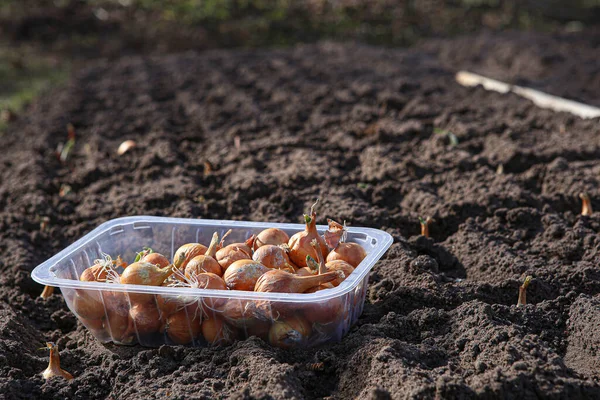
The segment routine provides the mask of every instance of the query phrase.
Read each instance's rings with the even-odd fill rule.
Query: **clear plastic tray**
[[[347,240],[361,245],[368,255],[355,270],[337,287],[308,294],[264,293],[243,291],[198,289],[79,281],[79,274],[105,253],[115,257],[119,254],[127,262],[132,262],[140,248],[149,247],[171,259],[180,245],[193,242],[207,245],[215,231],[221,236],[229,229],[233,230],[227,242],[242,242],[250,236],[270,227],[280,228],[291,235],[304,229],[304,225],[261,222],[186,219],[145,216],[134,216],[109,220],[34,269],[31,277],[38,283],[60,288],[69,308],[99,341],[155,347],[165,344],[183,344],[201,346],[209,343],[224,344],[256,335],[280,347],[305,347],[340,340],[361,315],[366,294],[369,272],[394,241],[388,233],[371,228],[349,227]],[[155,331],[132,321],[129,310],[143,301],[149,318],[160,319],[160,328]],[[73,304],[83,299],[101,303],[99,316],[97,307],[91,315],[82,315],[84,308]],[[156,304],[165,300],[177,305],[178,316],[171,319]],[[318,226],[321,235],[327,226]],[[204,334],[212,339],[206,340]]]

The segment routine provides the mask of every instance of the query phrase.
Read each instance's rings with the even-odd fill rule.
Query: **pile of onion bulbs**
[[[329,228],[322,237],[317,231],[314,204],[309,215],[304,215],[305,229],[289,237],[285,231],[277,228],[266,229],[242,242],[226,244],[230,231],[221,238],[215,232],[209,244],[188,243],[179,247],[171,260],[161,254],[148,249],[143,249],[129,265],[118,257],[115,261],[107,254],[80,274],[79,280],[138,285],[190,288],[189,295],[151,294],[105,290],[100,291],[76,289],[71,300],[72,308],[89,329],[108,334],[115,343],[129,344],[146,335],[165,335],[171,343],[188,344],[205,342],[211,344],[228,344],[237,339],[255,335],[279,347],[293,347],[309,341],[311,337],[336,334],[343,320],[347,321],[350,310],[343,296],[334,297],[324,302],[280,302],[261,300],[243,300],[227,297],[207,297],[197,290],[203,289],[287,293],[311,293],[328,290],[341,284],[366,257],[366,251],[357,243],[346,242],[346,229],[341,225],[329,219]]]

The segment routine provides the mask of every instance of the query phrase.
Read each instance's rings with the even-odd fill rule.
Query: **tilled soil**
[[[600,216],[582,217],[579,193],[588,192],[599,210],[600,148],[597,120],[581,120],[570,115],[543,110],[518,97],[465,88],[454,83],[453,72],[423,50],[394,50],[326,43],[285,50],[192,53],[156,58],[135,57],[95,64],[78,74],[67,86],[40,99],[4,135],[0,189],[0,315],[0,391],[8,398],[326,398],[599,398],[600,294]],[[396,243],[372,270],[365,312],[343,342],[307,350],[279,351],[256,337],[224,348],[163,347],[155,349],[101,345],[77,322],[58,293],[46,301],[37,297],[42,289],[28,275],[34,267],[104,221],[119,216],[141,214],[202,218],[297,222],[317,196],[322,199],[319,223],[327,217],[389,231]],[[77,378],[44,381],[39,374],[47,365],[47,352],[39,349],[47,339],[61,346],[62,366]],[[65,166],[56,159],[55,148],[67,139],[66,124],[76,127],[76,146]],[[519,286],[526,275],[533,275],[526,307],[516,307]],[[434,217],[430,239],[419,236],[419,215]],[[135,139],[139,146],[120,158],[115,151],[123,139]],[[452,132],[459,141],[455,145],[444,132]],[[204,173],[207,160],[213,171]]]

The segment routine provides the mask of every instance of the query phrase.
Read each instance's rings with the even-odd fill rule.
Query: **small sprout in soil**
[[[45,286],[44,289],[40,295],[40,296],[42,299],[46,299],[50,297],[53,293],[54,291],[54,287],[50,286]]]
[[[434,132],[435,134],[443,136],[447,136],[449,140],[451,146],[454,147],[458,145],[459,141],[456,135],[449,131],[439,128],[434,128]]]
[[[73,148],[75,144],[75,137],[73,132],[72,135],[70,130],[69,134],[69,138],[66,144],[60,146],[59,159],[62,164],[66,164]]]
[[[593,212],[591,203],[591,199],[587,193],[581,193],[579,196],[582,201],[582,208],[581,215],[586,216],[590,216]]]
[[[532,278],[531,276],[527,276],[522,284],[519,289],[518,306],[522,306],[526,305],[526,294],[527,288],[531,282]]]
[[[370,186],[366,183],[360,182],[356,184],[359,189],[366,189]]]
[[[71,193],[72,193],[72,188],[70,185],[66,184],[62,184],[59,191],[59,197],[61,197],[61,198]]]
[[[136,142],[132,140],[126,140],[120,144],[118,148],[117,153],[119,156],[123,155],[132,149],[136,147]]]
[[[204,176],[207,176],[211,174],[213,170],[213,168],[210,162],[209,161],[205,161],[204,164]]]
[[[41,217],[40,226],[40,231],[43,232],[47,230],[50,221],[49,217],[45,216],[43,217]]]
[[[419,220],[421,225],[421,235],[426,237],[428,238],[430,237],[429,232],[429,226],[432,221],[433,223],[433,219],[430,217],[426,217],[425,219],[419,216]]]
[[[504,173],[504,168],[503,164],[499,164],[497,168],[496,173],[498,175],[503,175]]]
[[[447,135],[450,141],[450,145],[453,146],[453,147],[458,145],[459,143],[458,138],[452,132],[448,132],[448,134]]]
[[[75,144],[76,138],[75,130],[73,124],[67,124],[68,139],[66,144],[60,143],[56,150],[56,155],[59,160],[63,165],[67,163],[70,154]]]
[[[46,370],[42,372],[43,377],[47,380],[55,376],[59,376],[69,380],[73,379],[73,376],[68,372],[64,370],[60,367],[60,361],[58,349],[58,346],[51,342],[46,343],[48,349],[50,349],[50,357],[49,364]]]

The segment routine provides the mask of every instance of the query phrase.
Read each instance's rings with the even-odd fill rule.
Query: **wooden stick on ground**
[[[485,89],[502,93],[512,92],[528,99],[541,108],[547,108],[556,111],[562,111],[571,113],[582,118],[593,118],[600,117],[600,108],[555,96],[536,90],[515,85],[511,85],[466,71],[459,71],[456,75],[456,81],[463,86],[473,86],[482,85]]]

